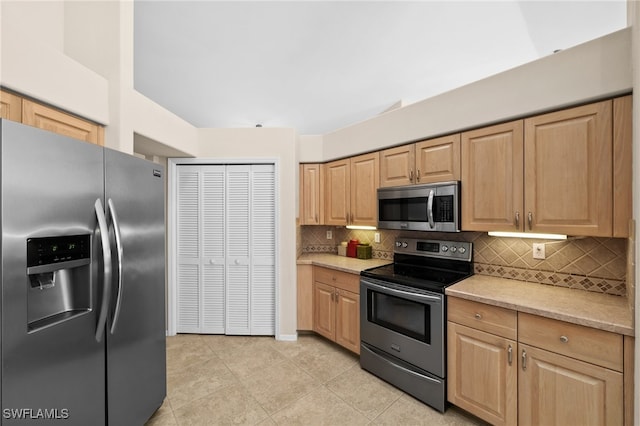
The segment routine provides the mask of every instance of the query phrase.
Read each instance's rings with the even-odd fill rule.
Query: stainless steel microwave
[[[451,181],[439,183],[414,185],[395,187],[379,188],[377,192],[378,200],[378,228],[383,229],[448,232],[460,232],[460,181]]]

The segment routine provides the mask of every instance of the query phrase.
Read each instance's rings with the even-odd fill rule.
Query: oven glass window
[[[429,324],[430,320],[430,306],[428,305],[371,290],[368,290],[368,321],[397,332],[420,341],[430,344],[431,340],[430,328]]]

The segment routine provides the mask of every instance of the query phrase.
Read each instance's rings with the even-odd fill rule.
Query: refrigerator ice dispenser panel
[[[27,311],[28,328],[30,332],[52,325],[89,311],[91,307],[90,235],[80,235],[37,238],[28,238],[27,243],[27,274],[29,278],[29,287],[27,302]]]

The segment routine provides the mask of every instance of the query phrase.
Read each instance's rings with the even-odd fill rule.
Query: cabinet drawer
[[[454,297],[447,297],[447,320],[460,324],[484,331],[510,339],[516,340],[517,326],[517,311]]]
[[[322,267],[314,266],[314,281],[321,282],[359,295],[359,282],[360,276],[358,275]]]
[[[518,313],[518,340],[524,343],[574,358],[618,371],[623,371],[623,339],[622,335],[566,322],[524,313]]]

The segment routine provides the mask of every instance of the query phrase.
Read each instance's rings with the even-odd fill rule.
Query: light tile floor
[[[486,424],[452,406],[443,415],[360,368],[357,356],[316,335],[301,335],[296,342],[281,342],[269,337],[256,337],[205,335],[180,335],[167,338],[167,397],[163,405],[146,425],[216,425],[220,424],[347,425],[480,425]]]

